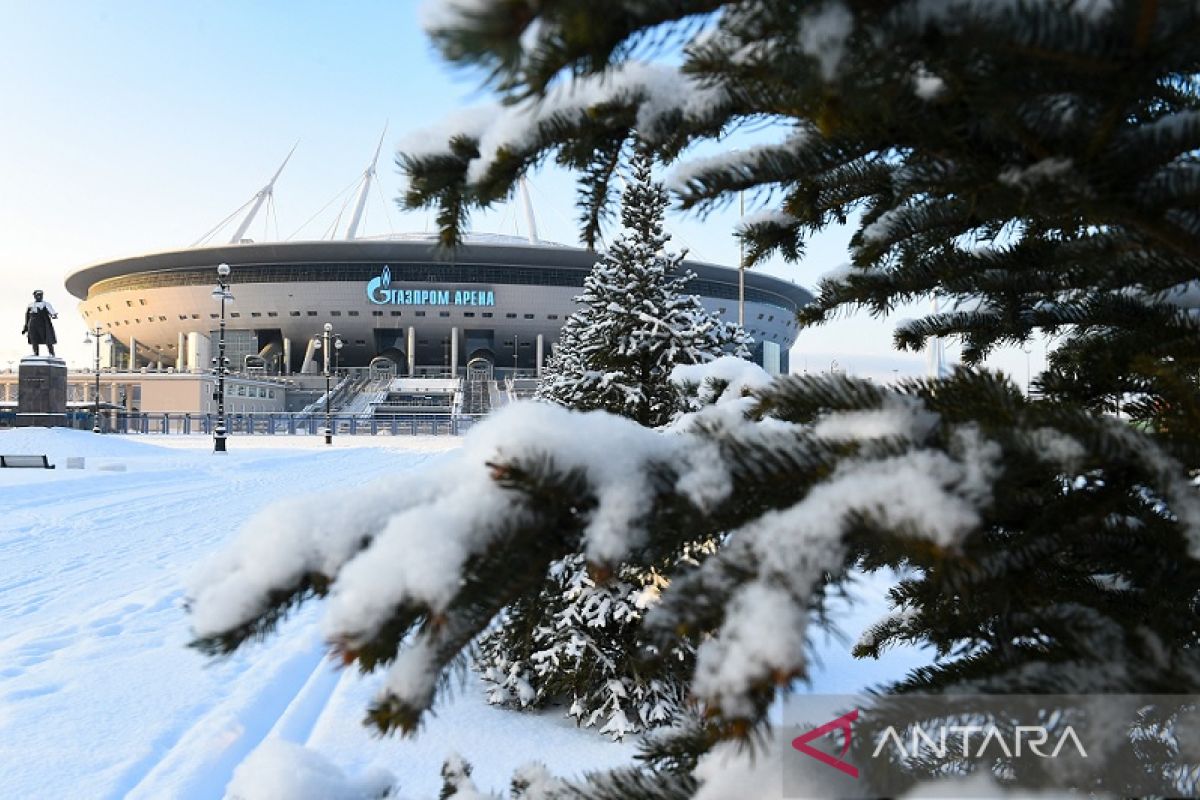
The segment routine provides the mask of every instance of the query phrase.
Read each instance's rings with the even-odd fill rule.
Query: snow
[[[704,404],[730,401],[754,391],[766,388],[771,383],[771,376],[759,366],[750,361],[732,356],[723,356],[706,363],[675,366],[671,374],[671,381],[680,386],[695,385],[700,388],[699,400]],[[724,387],[719,395],[714,394],[717,385]]]
[[[701,758],[694,772],[701,785],[692,800],[731,800],[743,798],[770,798],[783,796],[782,778],[784,770],[781,748],[774,738],[769,738],[757,749],[752,758],[748,758],[745,746],[735,742],[726,742],[719,744]],[[813,797],[825,796],[826,792],[817,791],[806,795]]]
[[[763,209],[744,216],[735,226],[735,233],[742,234],[755,226],[768,225],[782,227],[788,227],[796,224],[798,220],[795,216],[777,209]]]
[[[329,765],[310,764],[315,784],[369,790],[383,769],[397,776],[400,798],[436,798],[440,786],[439,767],[448,753],[459,751],[475,765],[474,779],[487,792],[506,789],[514,771],[534,750],[555,775],[568,776],[629,763],[634,744],[615,744],[562,718],[561,711],[525,715],[488,706],[482,684],[474,678],[443,698],[416,738],[378,737],[361,725],[363,713],[385,678],[339,669],[328,659],[316,609],[303,609],[284,624],[279,635],[222,660],[209,660],[188,647],[191,620],[182,607],[185,580],[199,562],[228,547],[233,533],[270,503],[348,489],[389,475],[402,482],[451,458],[461,438],[342,437],[329,449],[320,437],[232,437],[226,456],[213,455],[209,437],[102,436],[60,429],[0,430],[0,453],[50,453],[52,461],[83,455],[85,470],[0,469],[0,756],[0,797],[216,798],[238,772],[248,799],[284,784],[286,761],[300,752],[277,743],[303,745],[343,771],[343,784]],[[124,474],[97,469],[108,462],[127,465]]]
[[[321,526],[337,516],[377,513],[345,507],[390,481],[411,499],[427,474],[441,474],[465,452],[524,454],[508,444],[534,437],[562,450],[564,433],[593,444],[587,458],[644,447],[667,436],[599,416],[516,406],[473,438],[342,437],[329,449],[319,437],[233,437],[226,456],[213,455],[208,437],[97,436],[88,432],[36,429],[0,431],[0,452],[47,452],[56,460],[83,454],[86,470],[0,470],[0,667],[0,797],[89,796],[108,798],[218,798],[230,783],[249,799],[287,785],[289,770],[329,789],[324,796],[372,790],[384,770],[396,776],[398,798],[436,797],[441,762],[458,751],[474,766],[472,779],[481,792],[501,792],[532,751],[556,777],[630,764],[637,740],[616,744],[564,717],[562,708],[524,714],[488,705],[484,684],[472,675],[440,698],[415,738],[379,737],[361,725],[363,711],[395,675],[341,670],[327,658],[319,605],[299,610],[271,638],[214,661],[188,648],[193,620],[182,608],[187,577],[199,562],[227,557],[238,532],[273,506],[299,525]],[[876,662],[855,662],[842,641],[831,640],[809,656],[822,659],[814,690],[842,691],[889,679],[926,658],[910,651]],[[886,612],[883,590],[892,580],[871,577],[855,605],[836,612],[852,632]],[[598,477],[614,485],[622,478],[620,462]],[[306,755],[291,744],[320,755],[303,769],[291,762]],[[115,474],[95,468],[104,463],[124,463],[129,471]],[[552,780],[533,767],[521,774]]]
[[[340,769],[319,753],[286,741],[277,739],[267,741],[236,769],[232,780],[226,788],[226,796],[231,800],[365,800],[383,797],[394,782],[394,777],[383,769],[375,769],[355,780],[349,779]]]
[[[815,10],[807,11],[801,15],[799,39],[801,50],[818,61],[823,76],[827,82],[835,78],[844,54],[846,42],[853,30],[854,18],[848,9],[838,0],[829,0]]]
[[[914,91],[919,98],[926,101],[931,101],[936,99],[946,90],[945,81],[922,66],[915,73],[913,77]]]
[[[672,66],[633,61],[620,64],[601,74],[582,76],[552,88],[545,96],[509,105],[490,104],[456,114],[436,126],[422,130],[399,143],[398,151],[402,157],[419,158],[448,153],[448,142],[453,135],[462,135],[477,140],[480,155],[468,164],[467,178],[472,184],[483,180],[502,153],[520,153],[532,147],[538,140],[540,126],[555,120],[583,119],[593,107],[610,103],[637,103],[636,127],[642,138],[650,142],[667,131],[663,127],[678,114],[687,119],[706,119],[724,104],[724,89],[706,86]]]
[[[681,160],[672,167],[665,181],[666,188],[678,194],[686,195],[691,184],[707,175],[724,176],[734,180],[741,180],[756,172],[760,166],[799,150],[813,141],[816,132],[803,128],[793,132],[781,142],[736,149],[710,156]]]
[[[487,11],[496,4],[496,0],[423,0],[419,8],[419,21],[424,31],[429,32],[463,26],[472,15]]]
[[[1070,171],[1073,166],[1073,160],[1068,158],[1048,157],[1037,162],[1027,167],[1011,167],[1004,170],[997,176],[1000,182],[1010,186],[1027,188],[1043,182],[1059,178]]]
[[[730,534],[730,545],[700,568],[717,570],[722,561],[736,559],[741,548],[754,552],[749,562],[758,572],[734,596],[718,634],[700,644],[692,692],[730,717],[753,716],[749,687],[765,680],[779,681],[803,674],[808,664],[803,639],[806,620],[798,610],[826,573],[840,573],[844,556],[842,537],[850,522],[862,514],[879,520],[881,525],[894,530],[909,530],[944,548],[952,548],[980,523],[978,509],[987,505],[999,467],[1000,448],[966,427],[955,433],[954,458],[940,451],[916,450],[886,459],[843,462],[827,480],[817,485],[795,506],[766,514]],[[913,432],[930,423],[919,405],[910,407]],[[873,421],[861,432],[869,439],[879,428]],[[842,439],[849,425],[830,423]]]

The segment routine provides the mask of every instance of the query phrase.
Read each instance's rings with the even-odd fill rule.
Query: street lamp
[[[331,323],[325,323],[321,334],[313,336],[312,342],[314,350],[323,350],[323,370],[326,384],[325,401],[325,441],[326,445],[332,445],[333,430],[331,423],[331,376],[330,365],[331,353],[335,354],[344,346],[340,335],[333,333],[333,327]]]
[[[104,332],[100,325],[96,325],[94,329],[90,329],[85,335],[84,344],[95,343],[94,365],[95,385],[95,392],[93,418],[93,433],[97,434],[101,433],[100,418],[100,348]],[[110,333],[107,340],[112,341]]]
[[[230,266],[224,262],[217,266],[217,287],[212,290],[212,299],[220,301],[220,315],[218,356],[213,360],[217,375],[217,390],[214,397],[217,403],[217,419],[214,431],[214,453],[225,453],[227,431],[225,421],[225,377],[228,366],[228,360],[225,355],[226,303],[234,299],[229,289]]]

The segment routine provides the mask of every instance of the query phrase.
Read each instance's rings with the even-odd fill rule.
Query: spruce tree
[[[665,658],[649,657],[640,649],[641,621],[667,583],[663,574],[654,568],[622,565],[613,576],[599,582],[588,571],[585,556],[574,553],[551,563],[546,581],[536,595],[520,599],[502,613],[498,625],[481,639],[475,665],[490,686],[489,701],[519,708],[540,708],[553,701],[567,704],[567,714],[584,727],[597,727],[600,733],[619,740],[626,735],[676,722],[682,713],[687,693],[687,680],[694,666],[694,645],[688,640],[671,643],[672,652]]]
[[[651,158],[635,147],[621,206],[622,233],[594,265],[577,300],[578,309],[569,316],[537,392],[537,398],[582,411],[602,409],[656,428],[682,411],[680,390],[669,380],[675,366],[709,362],[731,352],[744,355],[747,338],[740,328],[705,310],[696,296],[684,293],[692,275],[681,268],[684,254],[667,254],[663,220],[668,201],[664,187],[653,179]],[[580,553],[554,561],[540,591],[505,610],[500,623],[481,640],[475,664],[490,685],[490,701],[522,708],[538,708],[555,701],[567,704],[569,716],[615,738],[672,723],[679,717],[687,694],[687,679],[694,665],[694,645],[682,638],[665,657],[645,658],[640,645],[642,617],[658,598],[674,559],[654,565],[622,565],[610,579],[598,582]],[[690,560],[711,550],[711,543],[697,543],[687,555]]]
[[[585,280],[584,292],[575,299],[579,307],[565,322],[562,335],[536,396],[578,410],[607,410],[653,428],[665,424],[679,411],[677,390],[669,378],[676,365],[704,363],[727,353],[745,354],[748,337],[737,325],[726,323],[703,307],[697,296],[685,292],[694,275],[682,268],[684,254],[664,251],[670,237],[662,228],[668,200],[664,187],[652,177],[652,160],[643,148],[635,148],[630,163],[630,176],[621,201],[622,233],[603,254]]]
[[[463,130],[439,153],[402,157],[412,206],[439,205],[445,244],[457,243],[467,210],[503,199],[521,173],[550,156],[583,174],[583,237],[593,239],[617,154],[633,131],[668,162],[741,124],[769,119],[788,131],[778,142],[678,165],[672,185],[682,206],[702,209],[743,190],[768,189],[778,208],[744,230],[752,261],[775,251],[800,260],[806,238],[833,223],[854,221],[853,269],[825,282],[801,321],[816,325],[838,311],[863,308],[877,314],[935,291],[959,307],[900,326],[896,344],[913,349],[931,335],[961,339],[967,366],[946,377],[886,388],[843,376],[787,376],[735,403],[719,404],[674,435],[650,434],[623,420],[540,407],[514,409],[466,446],[451,469],[408,491],[377,519],[291,520],[274,570],[264,577],[250,543],[233,547],[192,592],[198,647],[220,654],[267,632],[298,602],[331,592],[328,629],[336,653],[368,670],[389,663],[387,686],[368,716],[380,730],[414,731],[436,695],[439,677],[502,608],[536,592],[551,561],[581,551],[598,574],[622,563],[652,563],[695,537],[730,531],[730,543],[699,567],[677,573],[643,626],[648,644],[660,649],[695,631],[715,631],[698,647],[692,690],[704,720],[651,742],[649,766],[590,776],[570,797],[708,798],[733,776],[747,784],[779,766],[778,744],[757,762],[737,747],[764,731],[771,704],[805,675],[807,631],[823,621],[823,599],[857,569],[903,568],[907,575],[890,592],[898,612],[866,632],[857,651],[865,658],[898,641],[930,644],[939,660],[880,688],[880,693],[1193,693],[1200,688],[1200,498],[1193,480],[1200,469],[1200,327],[1193,312],[1200,269],[1200,9],[1192,2],[785,1],[599,4],[510,0],[449,14],[430,33],[454,63],[483,67],[506,102],[490,130]],[[1093,768],[1125,762],[1130,787],[1106,785],[1115,794],[1196,795],[1196,769],[1169,736],[1152,742],[1117,728]],[[1038,399],[974,365],[997,345],[1024,341],[1039,330],[1058,334]],[[441,507],[470,499],[476,512],[437,529],[457,547],[441,581],[396,571]],[[955,767],[935,760],[896,765],[915,781]],[[683,58],[639,63],[658,43],[683,40]],[[1034,778],[1021,765],[999,765],[996,778],[1015,785]],[[349,602],[358,591],[378,599],[368,609]],[[1087,792],[1099,775],[1071,776]]]

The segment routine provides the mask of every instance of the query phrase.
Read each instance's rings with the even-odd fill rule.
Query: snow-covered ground
[[[615,744],[589,730],[579,730],[559,713],[521,714],[487,706],[475,676],[446,700],[415,739],[378,738],[359,724],[376,680],[330,666],[317,632],[318,607],[308,608],[286,623],[280,634],[226,660],[212,661],[185,646],[191,637],[181,589],[190,571],[229,539],[249,516],[269,503],[326,491],[336,504],[339,490],[390,477],[402,491],[404,473],[417,470],[459,442],[447,437],[340,437],[330,449],[317,437],[235,437],[224,456],[213,455],[208,437],[99,436],[79,431],[31,429],[0,432],[0,453],[47,453],[57,470],[0,469],[0,798],[220,798],[236,767],[265,741],[280,739],[316,749],[353,776],[379,766],[396,776],[403,796],[434,797],[440,785],[439,768],[447,754],[458,752],[474,765],[480,788],[503,789],[519,764],[538,759],[558,774],[575,775],[624,763],[634,754],[634,743]],[[848,643],[825,642],[814,689],[837,693],[896,676],[917,658],[907,653],[883,664],[865,665],[848,658]],[[855,609],[859,624],[883,612],[877,601]],[[67,457],[84,456],[85,470],[67,470]],[[846,633],[859,632],[852,619]]]

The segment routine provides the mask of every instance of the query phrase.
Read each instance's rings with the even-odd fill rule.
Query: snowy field
[[[530,716],[487,706],[475,677],[443,703],[418,738],[374,737],[360,723],[375,680],[330,666],[317,633],[317,605],[288,621],[281,634],[223,661],[211,661],[185,646],[191,637],[181,589],[190,571],[231,537],[249,516],[269,503],[326,492],[335,504],[340,490],[378,479],[391,479],[402,492],[405,475],[458,445],[454,438],[341,437],[328,449],[318,437],[231,437],[227,456],[214,456],[209,437],[98,436],[79,431],[30,429],[0,432],[0,453],[47,453],[57,470],[0,469],[0,798],[220,798],[237,766],[262,744],[275,738],[316,749],[353,776],[381,767],[396,777],[403,797],[436,797],[440,785],[439,768],[446,755],[457,752],[473,763],[480,788],[504,789],[516,765],[539,759],[555,773],[572,775],[625,763],[634,753],[633,742],[615,744],[589,730],[579,730],[557,711]],[[825,641],[813,688],[820,691],[846,691],[899,675],[915,658],[901,653],[888,662],[864,665],[848,658],[848,641]],[[865,624],[884,610],[877,600],[855,608],[854,618]],[[65,469],[71,456],[86,458],[84,470]]]

